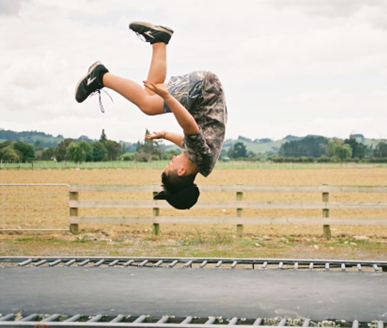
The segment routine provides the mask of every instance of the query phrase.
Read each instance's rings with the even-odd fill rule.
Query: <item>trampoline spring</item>
[[[103,259],[102,259],[98,261],[93,265],[96,267],[97,267],[103,264],[105,260]]]
[[[28,259],[20,263],[18,263],[18,266],[24,266],[32,262],[32,259]]]
[[[262,321],[262,318],[258,318],[254,321],[253,326],[260,326]]]
[[[352,328],[358,328],[359,327],[359,323],[358,320],[354,320],[352,324]]]
[[[148,260],[145,260],[141,262],[138,266],[139,267],[144,267],[148,262]]]
[[[314,264],[312,261],[309,265],[309,270],[313,270]]]
[[[40,266],[46,263],[48,261],[44,259],[40,261],[33,264],[33,266],[38,267],[36,266]]]
[[[201,263],[200,268],[204,268],[208,262],[209,261],[205,260]]]
[[[286,324],[286,318],[282,318],[279,323],[278,326],[285,326]]]
[[[56,321],[60,316],[60,314],[54,314],[45,319],[40,322],[49,322]]]
[[[237,261],[233,261],[233,263],[231,265],[231,269],[234,269],[238,263]]]
[[[146,319],[146,315],[142,315],[140,316],[134,321],[132,322],[135,323],[141,323]]]
[[[98,322],[102,319],[103,315],[101,314],[99,314],[95,316],[88,320],[86,321],[89,322]]]
[[[379,270],[379,266],[378,268],[377,264],[373,264],[373,268],[375,272],[378,272]]]
[[[268,262],[266,261],[262,264],[261,269],[266,269]]]
[[[278,269],[283,269],[283,262],[279,262]]]
[[[162,265],[163,261],[164,260],[160,260],[152,266],[156,267],[160,267]]]
[[[189,316],[185,318],[180,324],[182,324],[182,325],[191,323],[193,318],[191,317],[193,316]]]
[[[228,325],[236,325],[238,321],[238,318],[237,317],[233,317],[230,321]]]
[[[295,262],[294,265],[294,269],[297,270],[298,270],[298,262]]]
[[[126,267],[132,264],[134,261],[133,259],[132,259],[128,261],[123,264],[124,267]]]
[[[71,266],[74,262],[75,263],[76,260],[74,259],[72,259],[70,260],[63,265],[67,266]]]
[[[109,267],[115,266],[119,261],[117,258],[116,260],[112,261],[109,265]]]
[[[55,266],[63,261],[60,259],[58,259],[54,261],[49,263],[49,267],[51,267]]]
[[[341,269],[342,271],[346,271],[346,268],[345,263],[342,263],[341,265]]]
[[[216,321],[216,317],[212,316],[210,316],[206,322],[205,321],[204,325],[211,325]]]
[[[189,260],[184,266],[185,268],[192,267],[193,260]]]
[[[125,316],[121,314],[120,315],[116,315],[118,316],[116,317],[110,321],[110,323],[114,323],[121,322],[124,318],[125,320]]]
[[[11,314],[8,314],[2,317],[0,317],[0,321],[9,321],[14,318],[14,313],[9,313]]]
[[[20,321],[24,322],[27,321],[34,321],[38,316],[38,314],[34,313],[36,314],[32,314],[28,316],[21,319]]]
[[[357,264],[357,269],[358,271],[362,271],[362,269],[361,264]]]
[[[79,314],[77,314],[63,321],[66,322],[74,322],[78,321],[81,317],[81,315]]]
[[[167,323],[168,319],[169,321],[169,316],[167,315],[165,315],[157,321],[157,324],[160,324]]]
[[[91,260],[87,259],[83,261],[78,264],[78,266],[84,266],[90,262],[90,261]]]
[[[302,327],[309,327],[310,321],[310,319],[305,319],[303,323]]]
[[[171,264],[169,264],[170,269],[171,268],[175,266],[178,262],[178,260],[174,260]]]
[[[222,265],[222,261],[220,261],[222,260],[218,261],[215,267],[218,268]]]

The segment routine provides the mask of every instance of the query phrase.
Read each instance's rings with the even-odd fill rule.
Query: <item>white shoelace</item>
[[[97,89],[97,90],[90,94],[90,98],[91,97],[97,94],[98,92],[99,98],[99,106],[102,113],[105,113],[105,111],[102,101],[101,90],[105,92],[106,96],[107,94],[108,96],[112,102],[113,103],[114,103],[113,99],[108,93],[108,92],[103,89]]]

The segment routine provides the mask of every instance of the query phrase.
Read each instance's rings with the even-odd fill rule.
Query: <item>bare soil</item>
[[[161,235],[154,236],[151,225],[143,224],[125,225],[121,224],[111,225],[82,225],[80,235],[73,235],[68,232],[42,232],[4,231],[0,232],[0,256],[34,255],[41,256],[165,256],[191,257],[195,256],[218,257],[264,257],[378,260],[386,260],[387,248],[387,226],[331,226],[332,238],[328,241],[322,237],[322,226],[270,225],[245,226],[243,239],[236,237],[236,226],[186,225],[161,225]],[[215,170],[209,178],[198,177],[197,181],[198,185],[274,185],[291,186],[312,185],[387,186],[387,168],[343,168],[341,169],[301,169],[297,170],[273,169]],[[160,183],[160,170],[146,169],[111,169],[81,170],[77,169],[55,170],[38,170],[0,170],[0,183],[8,184],[49,183],[82,184],[114,184],[147,185]],[[253,193],[244,195],[244,200],[277,201],[321,201],[321,194],[301,193]],[[245,210],[243,216],[274,217],[295,217],[322,216],[321,211],[307,210]],[[339,193],[330,195],[330,201],[372,201],[387,202],[387,194],[360,194]],[[80,199],[150,199],[151,195],[140,193],[80,193]],[[167,209],[161,215],[190,216],[194,215],[225,216],[235,216],[234,211],[228,210],[194,209],[182,212]],[[386,210],[342,211],[330,212],[331,217],[387,218]],[[133,210],[126,209],[84,209],[80,215],[133,215]],[[235,200],[235,193],[202,193],[201,200]],[[56,228],[68,228],[68,208],[65,213],[58,214],[58,218],[49,222]],[[147,210],[137,210],[137,215],[153,215]],[[46,222],[45,218],[37,217],[37,221]],[[67,195],[63,203],[68,201]]]

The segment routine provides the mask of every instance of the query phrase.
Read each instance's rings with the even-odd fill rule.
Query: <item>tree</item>
[[[42,153],[41,158],[42,160],[49,161],[53,159],[54,158],[55,158],[56,149],[55,147],[51,147],[47,149]]]
[[[385,142],[379,142],[375,148],[374,153],[374,157],[379,157],[379,158],[383,157],[387,157],[387,143]]]
[[[137,159],[141,157],[145,157],[147,161],[150,162],[152,161],[152,155],[156,155],[160,156],[160,146],[158,141],[154,140],[149,140],[145,138],[144,137],[144,142],[142,143],[139,142],[137,148],[138,154],[136,157]],[[146,133],[146,134],[150,134],[148,129],[147,128]]]
[[[101,134],[99,142],[103,143],[107,141],[108,140],[106,134],[105,135],[105,130],[103,129]]]
[[[247,157],[247,152],[246,147],[243,142],[238,142],[229,148],[228,153],[227,153],[230,158],[242,158]]]
[[[36,157],[35,148],[31,145],[20,141],[16,141],[12,146],[13,149],[17,152],[19,156],[21,161],[25,162],[29,161],[33,161]]]
[[[105,147],[107,151],[107,154],[108,160],[113,161],[117,159],[122,153],[122,148],[120,143],[110,140],[106,140],[103,144]]]
[[[6,149],[1,149],[5,151],[2,153],[1,160],[4,162],[19,162],[20,160],[19,154],[13,149],[11,148],[4,148]]]
[[[75,139],[70,138],[66,138],[66,139],[59,143],[55,153],[55,156],[58,162],[69,160],[69,155],[67,150],[69,146],[72,142],[75,142]]]
[[[80,163],[85,161],[86,159],[86,151],[84,147],[80,146],[74,140],[73,143],[72,141],[68,147],[68,149],[69,159],[74,162],[78,162]]]
[[[280,155],[286,157],[313,157],[317,158],[327,154],[328,139],[324,137],[318,136],[308,136],[300,140],[292,140],[281,145],[279,152]]]
[[[100,141],[97,141],[93,142],[89,145],[92,147],[93,155],[93,160],[97,162],[99,161],[103,161],[107,159],[107,156],[108,152],[106,148],[103,143],[99,142]]]
[[[81,141],[77,143],[77,147],[83,148],[82,149],[82,151],[86,154],[85,161],[89,162],[93,160],[93,149],[90,144],[89,144],[85,141]]]
[[[336,140],[330,140],[328,146],[328,150],[329,154],[333,157],[335,157],[341,160],[344,160],[352,157],[352,149],[350,145],[348,144],[344,144],[344,141],[339,139],[334,139]]]
[[[363,159],[365,156],[366,147],[364,144],[357,142],[358,141],[354,138],[349,138],[351,139],[345,139],[344,142],[345,144],[349,144],[352,149],[352,158],[356,158]]]
[[[34,142],[34,146],[35,150],[39,150],[38,149],[43,147],[41,140],[37,139],[39,140],[37,140]]]

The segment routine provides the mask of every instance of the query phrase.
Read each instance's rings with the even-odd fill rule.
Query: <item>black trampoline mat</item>
[[[77,313],[115,315],[120,314],[143,315],[143,314],[205,317],[214,316],[248,318],[271,318],[275,317],[308,318],[315,320],[324,320],[331,319],[353,321],[387,320],[387,273],[292,270],[265,270],[181,268],[119,267],[110,268],[104,267],[6,267],[0,269],[0,313],[15,313],[23,309],[23,314],[36,313],[56,313],[71,315]]]

